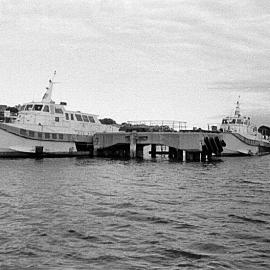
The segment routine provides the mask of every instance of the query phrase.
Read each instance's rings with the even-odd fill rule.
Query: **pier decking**
[[[164,145],[169,147],[168,155],[170,159],[183,161],[185,156],[185,161],[203,161],[207,159],[210,160],[213,153],[217,155],[222,152],[222,145],[224,145],[222,138],[222,134],[218,133],[199,131],[196,132],[192,131],[168,132],[138,132],[134,131],[132,132],[102,133],[96,133],[93,138],[94,156],[116,157],[139,158],[143,158],[143,150],[144,146],[151,145],[151,155],[154,159],[158,153],[156,150],[156,145]]]

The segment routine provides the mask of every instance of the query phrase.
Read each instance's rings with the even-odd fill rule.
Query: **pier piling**
[[[151,144],[151,156],[152,158],[156,158],[156,144]]]

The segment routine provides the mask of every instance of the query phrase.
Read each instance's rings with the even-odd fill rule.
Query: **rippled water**
[[[270,269],[270,156],[258,157],[223,158],[223,162],[213,163],[177,163],[164,160],[138,162],[134,161],[121,161],[106,159],[77,158],[36,160],[30,159],[0,160],[0,263],[1,269]]]

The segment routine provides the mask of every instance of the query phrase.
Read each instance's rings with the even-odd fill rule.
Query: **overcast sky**
[[[122,0],[56,0],[36,1],[0,0],[0,104],[12,105],[33,100],[41,100],[49,79],[56,69],[59,84],[55,85],[53,95],[54,101],[67,101],[70,109],[99,114],[101,118],[110,117],[120,123],[128,120],[157,119],[178,120],[187,121],[190,126],[197,125],[203,126],[209,123],[220,122],[222,117],[231,114],[239,95],[242,111],[249,115],[259,123],[270,124],[270,0]]]

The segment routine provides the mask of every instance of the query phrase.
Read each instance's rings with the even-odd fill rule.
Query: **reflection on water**
[[[76,158],[34,160],[30,159],[0,160],[0,208],[0,261],[1,269],[191,269],[270,269],[269,255],[270,249],[270,195],[270,156],[258,157],[224,158],[222,163],[175,163],[160,159],[154,162],[150,160],[141,162],[104,159]]]

